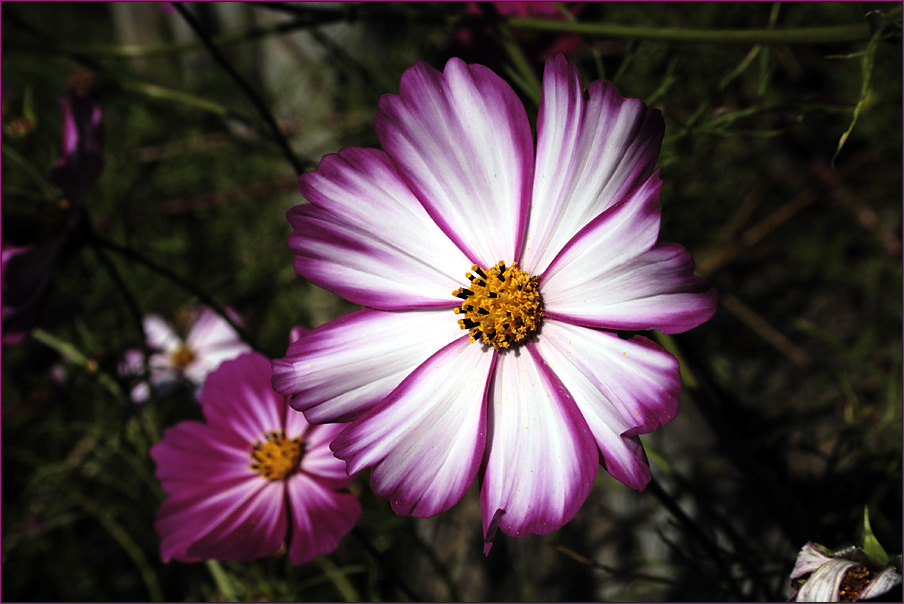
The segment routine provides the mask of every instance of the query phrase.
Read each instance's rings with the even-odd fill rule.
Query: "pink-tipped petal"
[[[681,390],[681,382],[678,361],[654,342],[642,336],[625,339],[611,333],[555,321],[547,321],[537,340],[537,346],[544,358],[561,378],[565,372],[578,372],[588,379],[618,414],[625,426],[625,433],[631,435],[648,433],[673,420],[677,414]]]
[[[523,105],[509,85],[490,70],[480,65],[469,65],[453,57],[441,73],[422,61],[405,71],[401,79],[399,95],[383,95],[374,122],[381,144],[432,218],[470,260],[487,267],[501,260],[511,262],[519,257],[530,203],[530,186],[533,169],[533,146],[530,128]]]
[[[290,330],[289,339],[290,344],[298,340],[303,336],[310,332],[311,330],[303,326],[295,326]]]
[[[288,520],[285,505],[285,485],[283,481],[268,481],[255,495],[233,510],[231,514],[221,520],[218,524],[188,547],[187,554],[199,556],[204,559],[212,559],[228,561],[246,561],[275,553],[283,544],[287,534]]]
[[[267,432],[282,430],[287,405],[284,397],[272,390],[270,360],[258,353],[247,353],[235,359],[224,362],[217,370],[208,376],[200,396],[204,413],[210,425],[222,431],[236,434],[250,446],[256,441],[262,441]]]
[[[218,368],[223,362],[233,359],[245,353],[253,351],[248,345],[242,341],[237,340],[233,342],[224,344],[216,348],[209,348],[202,352],[198,353],[194,361],[184,369],[184,375],[188,380],[197,385],[203,384],[207,375]]]
[[[677,413],[680,394],[680,379],[677,360],[648,339],[638,336],[626,341],[613,334],[548,320],[537,340],[537,349],[571,394],[593,433],[607,471],[614,477],[630,487],[639,490],[645,488],[651,476],[645,453],[636,435],[649,432],[672,420]]]
[[[878,597],[886,593],[898,585],[902,583],[902,575],[893,567],[889,566],[878,573],[871,579],[869,583],[860,593],[857,598],[859,600],[866,600]]]
[[[294,265],[297,272],[307,279],[356,303],[384,310],[426,307],[455,307],[455,300],[451,293],[458,285],[471,263],[439,228],[401,178],[385,153],[375,149],[347,148],[338,153],[324,157],[317,170],[302,175],[299,180],[299,191],[312,203],[293,207],[287,216],[294,229],[288,243],[295,256]]]
[[[546,534],[558,529],[573,518],[590,492],[599,464],[599,455],[590,430],[569,393],[531,344],[526,344],[522,349],[499,354],[489,398],[488,423],[489,441],[481,494],[484,531],[487,536],[497,527],[508,535]]]
[[[288,554],[292,563],[298,565],[309,562],[318,555],[330,553],[336,549],[343,537],[351,531],[361,514],[361,506],[357,498],[347,492],[330,490],[321,483],[299,473],[287,480],[287,485],[293,529]]]
[[[657,243],[660,217],[658,198],[661,183],[656,173],[628,198],[599,215],[568,242],[541,277],[541,288],[547,317],[586,326],[618,330],[639,330],[658,329],[666,333],[677,333],[693,328],[709,319],[715,311],[718,295],[707,282],[693,273],[694,262],[689,253],[678,244]]]
[[[791,579],[796,579],[814,571],[827,562],[833,559],[833,557],[823,553],[813,542],[809,542],[801,548],[790,576]]]
[[[842,581],[849,570],[859,565],[852,561],[844,559],[832,559],[815,570],[800,589],[796,597],[796,602],[840,602],[839,589]]]
[[[103,165],[103,131],[101,110],[85,94],[70,90],[65,97],[60,98],[64,113],[62,134],[61,138],[63,153],[49,173],[50,180],[62,189],[64,194],[74,207],[82,203],[86,190],[99,174]],[[78,213],[74,212],[70,214],[69,227],[74,226]]]
[[[315,478],[323,484],[329,485],[332,489],[341,489],[347,487],[354,479],[347,474],[345,461],[336,457],[330,447],[334,439],[346,428],[348,424],[324,424],[310,426],[304,435],[305,451],[299,471]],[[286,430],[287,434],[292,434],[296,431],[291,426],[299,417],[303,418],[303,414],[292,409],[288,410],[289,417]]]
[[[143,325],[148,346],[152,349],[160,351],[168,355],[176,350],[181,343],[181,339],[173,330],[171,326],[158,315],[152,314],[146,316],[143,321]]]
[[[186,344],[194,356],[192,362],[184,368],[184,374],[187,379],[200,386],[208,374],[216,369],[224,361],[235,358],[244,353],[252,350],[250,346],[242,340],[230,324],[222,317],[211,309],[205,307],[200,310],[186,338]],[[232,320],[241,325],[241,318],[233,311],[227,310]]]
[[[286,358],[273,361],[273,389],[291,397],[290,404],[296,409],[304,411],[308,420],[317,423],[348,421],[377,404],[398,386],[404,378],[426,359],[463,333],[456,322],[456,315],[450,310],[430,310],[390,312],[367,310],[359,310],[320,327],[290,346]]]
[[[185,421],[166,430],[161,441],[152,447],[150,453],[157,466],[156,475],[166,493],[173,494],[215,483],[245,481],[259,476],[250,467],[251,444],[245,442],[235,434],[213,429],[207,424],[191,421]]]
[[[332,444],[337,456],[346,460],[351,474],[372,466],[371,483],[376,494],[389,500],[396,514],[428,517],[447,510],[457,503],[474,480],[481,462],[486,441],[485,406],[487,384],[494,358],[493,353],[462,336],[424,362],[388,397],[377,407],[347,428]]]
[[[164,501],[157,513],[156,528],[162,539],[161,554],[164,561],[175,559],[186,561],[196,561],[204,559],[246,560],[271,554],[278,549],[285,535],[286,519],[282,513],[283,487],[282,482],[269,482],[259,477],[238,483],[222,482],[183,490]],[[225,526],[231,528],[235,533],[224,531]]]
[[[648,108],[638,99],[625,99],[611,82],[595,81],[589,85],[585,99],[577,68],[560,55],[548,60],[544,71],[543,90],[537,128],[537,153],[532,196],[532,217],[528,226],[526,245],[521,264],[524,269],[533,274],[542,273],[562,247],[582,228],[607,208],[621,201],[650,176],[658,154],[664,131],[664,123],[659,110]]]
[[[193,351],[200,353],[213,352],[225,347],[229,347],[239,344],[246,350],[250,350],[250,346],[242,342],[235,330],[225,319],[210,308],[205,307],[200,310],[187,335],[186,342]],[[231,310],[227,309],[229,316],[236,324],[241,325],[242,321],[238,314]]]

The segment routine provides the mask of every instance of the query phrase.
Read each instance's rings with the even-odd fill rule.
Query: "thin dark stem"
[[[278,125],[274,117],[266,105],[257,93],[240,74],[236,71],[203,29],[198,21],[189,11],[185,9],[181,2],[172,2],[175,8],[199,37],[214,59],[232,78],[253,104],[269,127],[272,135],[287,159],[291,163],[297,174],[301,175],[304,169]]]
[[[139,339],[143,360],[143,376],[149,376],[150,352],[147,341],[147,335],[144,328],[143,315],[137,303],[112,260],[105,253],[90,227],[86,227],[86,231],[91,242],[93,249],[99,260],[108,272],[124,298],[136,330],[139,335]],[[84,224],[88,224],[88,218],[86,214],[83,215]]]
[[[681,524],[689,534],[693,536],[708,553],[719,568],[727,583],[729,589],[734,597],[739,601],[744,601],[744,596],[732,577],[730,570],[724,560],[724,554],[718,547],[683,510],[674,498],[661,487],[655,480],[651,480],[646,490],[654,496]]]
[[[97,245],[114,251],[128,259],[138,263],[160,274],[197,297],[204,305],[209,307],[228,323],[236,332],[240,338],[255,350],[261,352],[244,328],[231,318],[222,306],[188,280],[174,273],[168,269],[146,258],[137,252],[102,238],[96,235],[92,235],[93,240]]]

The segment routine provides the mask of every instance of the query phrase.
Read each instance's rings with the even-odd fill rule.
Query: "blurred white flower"
[[[208,374],[216,369],[222,362],[235,358],[245,352],[251,351],[251,347],[243,341],[227,321],[211,309],[206,307],[199,310],[190,322],[186,337],[182,339],[171,326],[156,314],[146,316],[143,323],[148,346],[152,353],[149,358],[150,384],[155,390],[165,391],[181,381],[190,382],[197,392]],[[143,353],[139,350],[128,350],[120,366],[120,374],[135,377],[141,373],[143,366]],[[146,381],[140,381],[131,388],[131,398],[138,403],[145,402],[150,394]],[[236,313],[227,310],[233,321],[241,325],[241,319]]]

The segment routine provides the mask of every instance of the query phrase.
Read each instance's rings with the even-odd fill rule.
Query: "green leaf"
[[[870,101],[871,83],[871,79],[878,43],[885,28],[879,27],[871,38],[861,58],[862,74],[862,81],[860,97],[853,110],[851,122],[846,131],[842,133],[835,152],[830,163],[833,167],[837,158],[851,133],[861,113]]]
[[[868,511],[868,507],[864,506],[864,535],[862,549],[867,556],[877,564],[883,567],[887,566],[889,562],[889,558],[887,553],[878,541],[870,526]]]

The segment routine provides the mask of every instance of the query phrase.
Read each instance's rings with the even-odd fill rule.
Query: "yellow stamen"
[[[457,322],[461,328],[470,331],[470,342],[481,341],[498,349],[505,349],[525,341],[539,329],[543,318],[543,306],[539,288],[539,278],[531,276],[514,264],[510,268],[501,261],[485,271],[475,264],[470,268],[476,275],[469,272],[466,276],[470,282],[468,288],[459,288],[452,294],[463,300],[460,308],[453,309],[455,313],[465,316]]]
[[[250,455],[253,462],[250,467],[268,480],[282,480],[294,473],[298,469],[304,450],[304,446],[299,437],[290,439],[281,431],[272,431],[265,434],[266,439],[263,443],[259,441],[253,443]]]
[[[177,350],[172,353],[170,358],[173,365],[177,370],[183,370],[189,366],[195,359],[195,353],[183,342]]]

